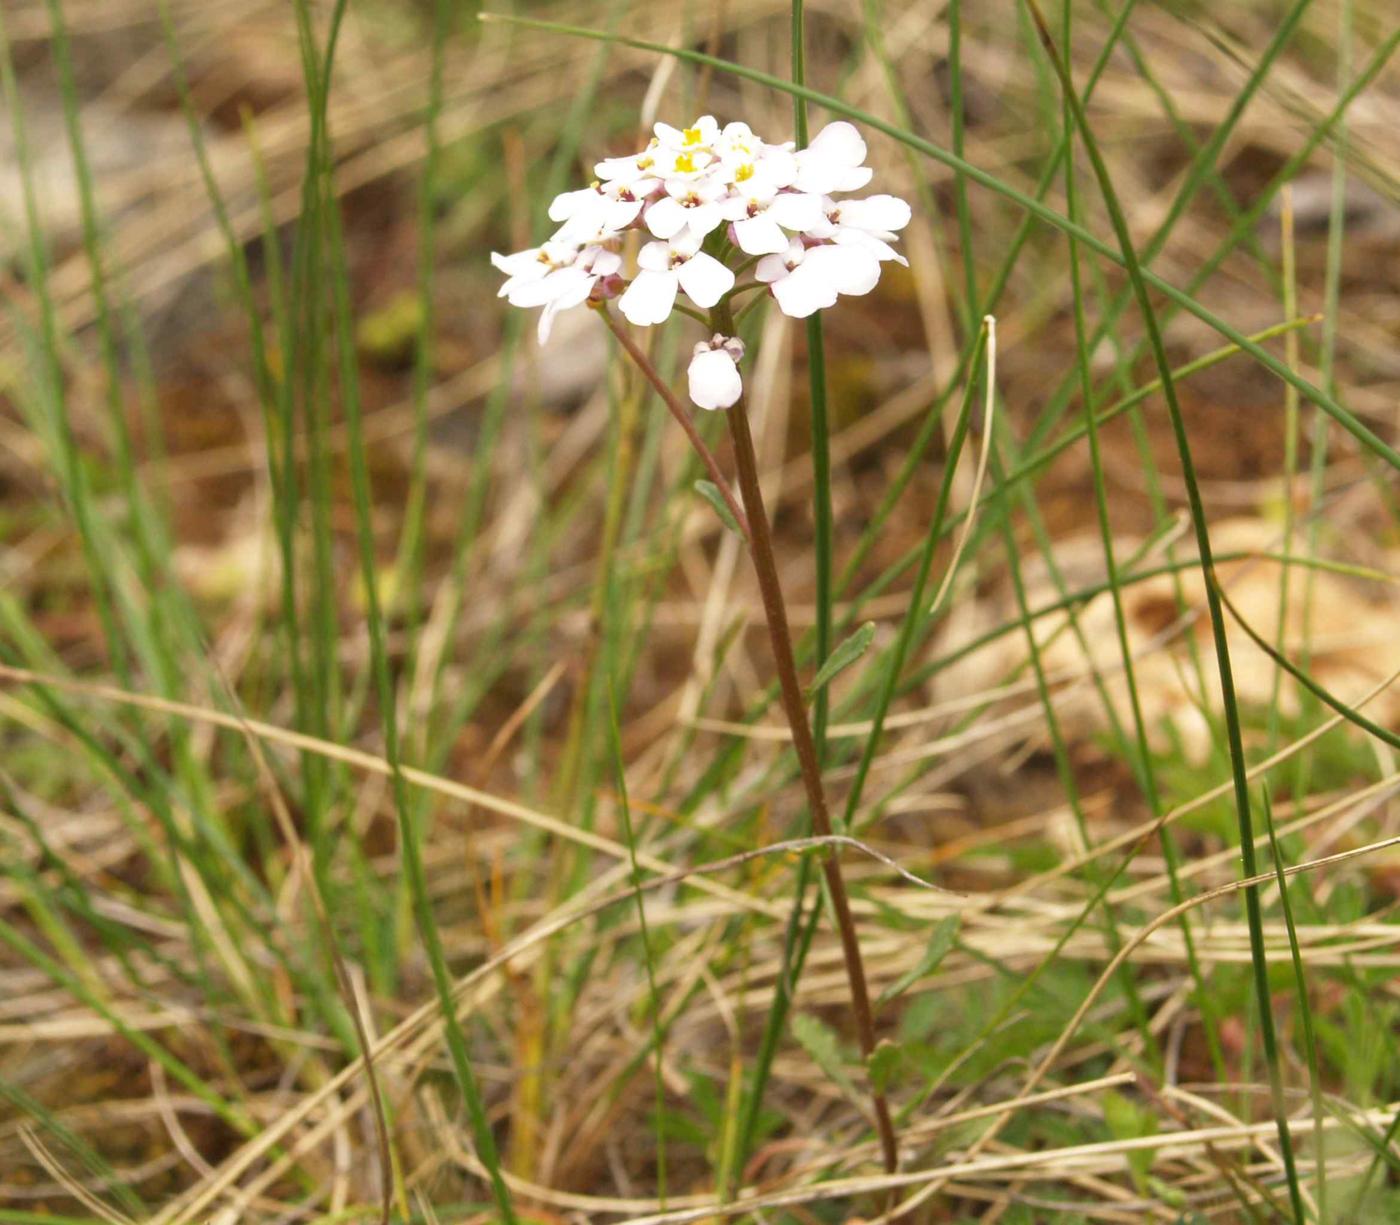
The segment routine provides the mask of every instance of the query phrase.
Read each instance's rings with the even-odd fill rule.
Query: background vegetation
[[[1390,0],[1058,1],[1030,4],[811,3],[804,18],[813,126],[846,112],[866,130],[880,186],[916,201],[903,270],[826,316],[824,354],[776,311],[750,314],[747,385],[803,668],[869,622],[869,648],[812,697],[883,1043],[858,1061],[839,944],[823,910],[752,573],[675,425],[587,310],[564,317],[542,351],[525,316],[498,303],[487,254],[540,240],[548,201],[605,155],[635,150],[652,119],[741,118],[774,140],[793,133],[792,18],[787,0],[692,4],[603,0],[499,10],[606,36],[494,21],[447,0],[5,0],[0,10],[0,848],[0,1221],[872,1220],[898,1203],[912,1221],[1400,1221],[1397,524],[1400,34]],[[871,1083],[894,1103],[903,1172],[884,1177],[867,1111]],[[681,319],[648,339],[657,362],[681,375],[696,329]],[[699,422],[727,466],[721,420]]]

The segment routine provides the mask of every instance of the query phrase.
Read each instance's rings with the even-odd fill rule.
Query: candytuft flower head
[[[683,128],[658,122],[646,147],[634,155],[604,158],[595,165],[596,183],[555,197],[548,215],[560,228],[542,246],[491,260],[508,277],[500,292],[516,307],[543,306],[539,334],[546,341],[556,314],[590,300],[597,306],[616,296],[621,313],[636,327],[663,323],[677,310],[701,317],[741,290],[767,290],[781,312],[798,319],[834,305],[841,295],[863,295],[875,288],[885,261],[907,262],[892,245],[911,218],[908,203],[887,194],[851,199],[841,195],[864,188],[872,179],[865,142],[852,124],[840,120],[822,129],[805,149],[766,142],[743,122],[720,123],[706,114]],[[716,331],[715,339],[698,346],[690,367],[691,398],[703,408],[729,407],[742,393],[737,367],[743,344]],[[642,234],[629,279],[623,248],[630,232]],[[727,309],[710,326],[723,327]]]

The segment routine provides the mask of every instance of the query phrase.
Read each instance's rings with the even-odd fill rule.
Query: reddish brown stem
[[[797,672],[794,650],[772,544],[771,532],[759,484],[757,460],[743,396],[727,412],[743,506],[739,507],[715,459],[699,435],[689,414],[621,323],[601,302],[597,308],[618,340],[666,404],[686,434],[747,538],[758,581],[779,680],[782,704],[790,729],[815,833],[826,838],[834,834],[817,753]],[[843,952],[861,1054],[868,1059],[876,1045],[874,1018],[859,943],[839,860],[829,851],[822,857],[822,868]],[[898,1169],[898,1151],[891,1113],[884,1093],[872,1089],[872,1105],[885,1167],[890,1173]],[[733,315],[725,303],[712,312],[712,323],[726,335],[734,335]]]
[[[748,513],[750,550],[759,585],[780,685],[781,701],[790,727],[815,834],[829,837],[833,832],[815,744],[799,679],[758,473],[757,460],[748,421],[745,397],[727,411],[741,495]],[[839,859],[830,850],[822,857],[822,867],[842,947],[861,1054],[868,1059],[876,1044],[874,1018],[860,948]],[[892,1119],[885,1094],[872,1089],[872,1102],[885,1168],[892,1173],[898,1168],[898,1152]]]

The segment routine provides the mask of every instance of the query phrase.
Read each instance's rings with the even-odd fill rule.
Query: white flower
[[[662,185],[659,180],[642,176],[628,181],[616,180],[556,196],[549,209],[550,220],[564,223],[554,238],[562,240],[573,238],[584,241],[601,234],[615,234],[629,227],[640,215],[647,199],[661,190]]]
[[[786,252],[791,238],[784,230],[804,231],[826,223],[822,199],[815,195],[779,191],[774,184],[754,174],[737,183],[732,194],[724,199],[719,206],[723,217],[732,223],[734,242],[748,255],[762,255]]]
[[[655,147],[650,148],[632,156],[605,159],[595,164],[594,171],[600,181],[607,183],[619,183],[625,185],[631,185],[642,180],[658,180],[661,176],[656,172],[657,164]]]
[[[587,188],[562,193],[550,204],[549,215],[560,227],[550,241],[535,249],[491,259],[507,277],[499,292],[517,306],[541,306],[540,336],[546,338],[556,314],[588,300],[619,296],[620,311],[635,325],[650,326],[669,318],[682,291],[699,308],[711,308],[735,286],[735,272],[702,248],[713,231],[727,225],[728,243],[717,239],[711,247],[736,267],[753,265],[753,277],[768,287],[783,312],[798,319],[835,304],[840,296],[867,294],[878,282],[883,261],[907,262],[894,245],[911,218],[908,203],[886,194],[844,200],[842,194],[863,188],[871,178],[865,142],[852,124],[839,120],[822,129],[808,147],[797,151],[792,143],[768,144],[742,121],[721,125],[705,114],[687,128],[658,123],[646,148],[631,156],[606,158],[594,165],[597,181]],[[737,354],[711,344],[691,362],[706,387],[737,381]],[[630,285],[622,278],[621,237],[634,228],[651,236],[639,252],[637,273]]]
[[[686,228],[702,240],[725,220],[721,202],[727,191],[726,185],[714,178],[704,179],[671,178],[666,181],[665,193],[647,207],[644,218],[647,227],[656,238],[670,240]]]
[[[697,343],[688,370],[689,397],[698,407],[709,410],[728,408],[738,401],[744,388],[736,365],[745,352],[742,341],[716,333],[711,341]]]
[[[639,272],[617,304],[628,321],[640,326],[659,324],[671,315],[678,289],[683,290],[696,305],[705,308],[713,306],[733,287],[735,279],[733,272],[716,259],[700,250],[700,239],[687,228],[668,241],[647,243],[640,251],[638,257]]]
[[[799,190],[824,195],[861,189],[870,181],[874,171],[863,165],[867,150],[865,143],[853,125],[839,120],[823,128],[806,148],[795,153],[798,171],[795,184]]]
[[[785,253],[765,255],[755,267],[756,280],[769,284],[781,310],[792,318],[805,318],[816,311],[834,305],[839,294],[862,295],[873,289],[880,276],[879,259],[864,246],[829,244],[807,247],[799,240],[793,240]]]
[[[654,126],[656,142],[661,149],[677,151],[712,148],[720,136],[720,129],[713,116],[703,115],[697,119],[690,128],[679,129],[658,121]]]
[[[790,186],[797,176],[797,162],[790,143],[783,145],[770,145],[754,135],[747,124],[736,122],[725,126],[715,147],[727,182],[739,184],[752,176],[770,184],[776,189]]]
[[[600,245],[581,246],[552,241],[540,247],[505,256],[492,252],[492,264],[508,276],[499,293],[517,307],[544,306],[538,326],[539,342],[544,343],[549,337],[555,314],[586,302],[600,281],[616,275],[622,267],[621,255]]]
[[[882,194],[854,200],[833,201],[828,197],[824,200],[823,219],[816,225],[807,228],[808,236],[839,242],[861,245],[872,251],[880,261],[894,260],[906,266],[908,261],[888,244],[897,240],[897,231],[907,226],[912,216],[908,203],[892,195]]]

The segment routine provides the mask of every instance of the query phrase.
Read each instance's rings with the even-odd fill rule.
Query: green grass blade
[[[1241,725],[1223,611],[1214,566],[1208,528],[1191,449],[1157,318],[1126,220],[1094,134],[1052,36],[1041,15],[1036,0],[1025,1],[1038,26],[1045,50],[1056,70],[1111,219],[1158,370],[1178,452],[1206,590],[1224,711],[1235,797],[1243,871],[1251,879],[1257,873]],[[1250,886],[1244,891],[1262,1041],[1272,1077],[1279,1078],[1278,1055],[1269,994],[1267,962],[1257,886]],[[1275,1116],[1295,1220],[1299,1225],[1306,1219],[1281,1091],[1276,1093]]]
[[[346,417],[352,493],[375,688],[379,702],[386,757],[391,771],[393,800],[399,826],[400,850],[409,884],[415,918],[440,1004],[446,1039],[457,1083],[467,1107],[479,1158],[486,1169],[497,1208],[507,1225],[516,1221],[511,1194],[504,1181],[494,1137],[457,1013],[452,980],[429,894],[417,827],[413,819],[402,768],[397,711],[397,692],[390,671],[379,591],[379,578],[371,511],[371,494],[362,419],[352,309],[338,210],[332,198],[328,138],[324,137],[323,161],[312,168],[317,181],[310,186],[314,193],[324,193],[321,212],[330,264],[341,394]],[[322,61],[316,103],[324,129],[336,37],[348,0],[338,0]]]

